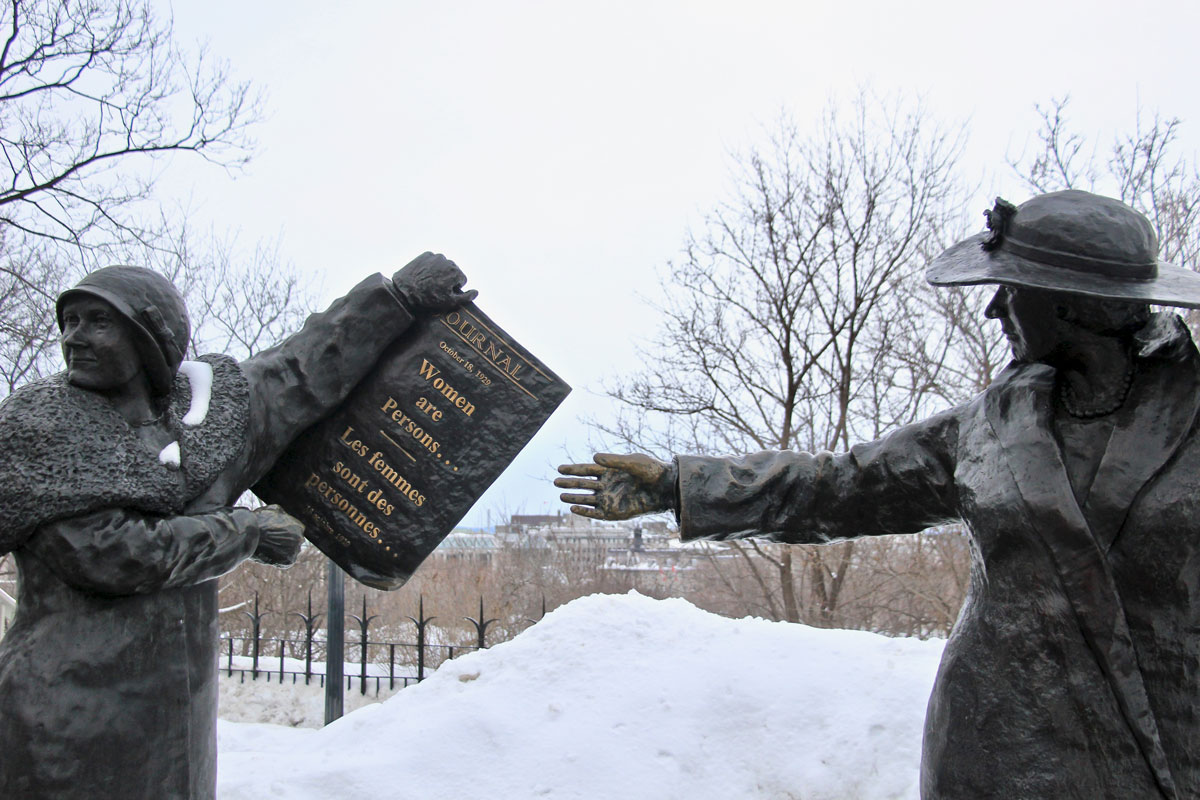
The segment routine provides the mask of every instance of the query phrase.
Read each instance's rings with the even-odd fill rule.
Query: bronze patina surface
[[[300,523],[278,509],[230,509],[238,497],[272,467],[294,438],[339,405],[390,344],[422,316],[455,308],[475,296],[458,290],[465,276],[446,258],[427,252],[389,279],[379,275],[368,278],[282,343],[240,363],[221,355],[184,362],[190,326],[180,293],[158,274],[136,267],[110,267],[88,275],[59,299],[58,312],[67,371],[18,389],[0,407],[0,548],[15,555],[19,576],[17,613],[0,647],[0,797],[30,800],[109,798],[203,800],[215,794],[217,578],[249,557],[280,565],[292,563],[300,547]]]
[[[952,247],[928,267],[931,282],[1000,284],[984,314],[1000,323],[1013,351],[1013,362],[974,400],[839,454],[771,451],[726,458],[678,455],[668,464],[643,455],[597,455],[593,464],[564,465],[557,483],[574,512],[605,520],[673,509],[683,539],[759,537],[781,542],[814,543],[871,535],[912,533],[952,519],[964,521],[975,546],[969,594],[948,642],[928,707],[922,758],[922,798],[1184,798],[1200,796],[1200,617],[1200,355],[1179,316],[1152,313],[1146,303],[1200,306],[1200,280],[1192,273],[1157,261],[1153,229],[1139,213],[1115,201],[1080,191],[1040,196],[1017,208],[1000,200],[988,214],[989,231]]]

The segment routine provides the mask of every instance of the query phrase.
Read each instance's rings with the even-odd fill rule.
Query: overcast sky
[[[461,265],[485,310],[576,389],[534,441],[463,521],[478,526],[504,513],[553,513],[561,508],[549,479],[566,454],[585,456],[583,416],[607,414],[610,404],[597,394],[604,380],[637,367],[633,345],[652,334],[656,317],[643,300],[658,293],[657,271],[678,254],[685,236],[730,191],[731,154],[758,143],[783,110],[805,125],[816,122],[831,98],[850,99],[862,85],[880,94],[921,94],[935,119],[971,130],[963,167],[981,188],[973,206],[988,207],[997,193],[1020,203],[1026,195],[1003,165],[1006,154],[1019,154],[1037,126],[1034,104],[1069,93],[1074,126],[1107,143],[1115,131],[1130,128],[1137,105],[1184,119],[1183,152],[1194,156],[1200,136],[1200,93],[1195,90],[1200,3],[1103,2],[646,2],[355,2],[176,0],[171,6],[181,42],[207,41],[212,52],[267,92],[267,120],[255,129],[258,156],[240,175],[178,159],[167,171],[163,194],[188,203],[198,224],[237,233],[243,246],[278,238],[281,254],[299,270],[319,275],[324,299],[333,299],[370,272],[390,273],[423,250],[441,251]]]

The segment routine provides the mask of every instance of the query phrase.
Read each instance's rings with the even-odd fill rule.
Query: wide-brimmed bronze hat
[[[971,237],[947,249],[927,266],[926,277],[933,285],[967,285],[992,283],[1061,291],[1097,297],[1200,309],[1200,274],[1159,260],[1157,238],[1151,223],[1141,214],[1118,200],[1078,190],[1068,190],[1035,197],[1017,207],[997,197],[994,209],[985,212],[988,231]]]

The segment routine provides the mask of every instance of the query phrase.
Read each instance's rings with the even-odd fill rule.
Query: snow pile
[[[255,680],[236,672],[231,677],[223,668],[219,674],[219,719],[235,722],[261,722],[296,727],[321,728],[324,722],[325,689],[320,677],[315,674],[306,686],[303,676],[287,675],[281,684],[277,665],[276,671],[260,670],[266,674]],[[397,681],[395,690],[389,688],[385,667],[368,664],[369,673],[384,672],[377,688],[375,679],[368,676],[366,693],[361,692],[357,664],[346,663],[350,686],[343,691],[344,707],[347,713],[369,704],[377,703],[392,696],[403,687],[402,681]],[[234,657],[234,667],[251,668],[251,660],[247,657]],[[313,670],[323,671],[323,664],[314,661]],[[287,659],[289,669],[297,669],[292,659]],[[260,661],[267,664],[278,664],[278,659]],[[303,670],[304,662],[299,660],[298,669]]]
[[[444,664],[431,678],[381,704],[364,707],[327,728],[312,730],[220,722],[220,800],[278,797],[305,800],[362,796],[377,798],[530,798],[727,800],[731,798],[802,798],[806,800],[916,798],[922,719],[942,644],[754,620],[731,620],[703,612],[681,600],[659,601],[634,595],[585,597],[558,609],[512,641]]]

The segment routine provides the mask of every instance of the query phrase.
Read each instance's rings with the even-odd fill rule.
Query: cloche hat
[[[967,285],[993,283],[1053,290],[1097,297],[1200,309],[1200,274],[1157,259],[1158,243],[1153,227],[1143,215],[1117,200],[1076,189],[1036,196],[1017,207],[997,197],[994,208],[984,212],[988,229],[947,249],[927,266],[926,279],[934,285]]]
[[[190,334],[190,324],[184,300],[173,284],[159,273],[143,267],[119,265],[103,268],[87,274],[77,285],[59,295],[56,305],[58,325],[62,329],[64,304],[71,298],[84,295],[98,298],[107,302],[130,323],[134,331],[140,356],[155,395],[160,397],[169,394],[176,372],[184,358]]]

